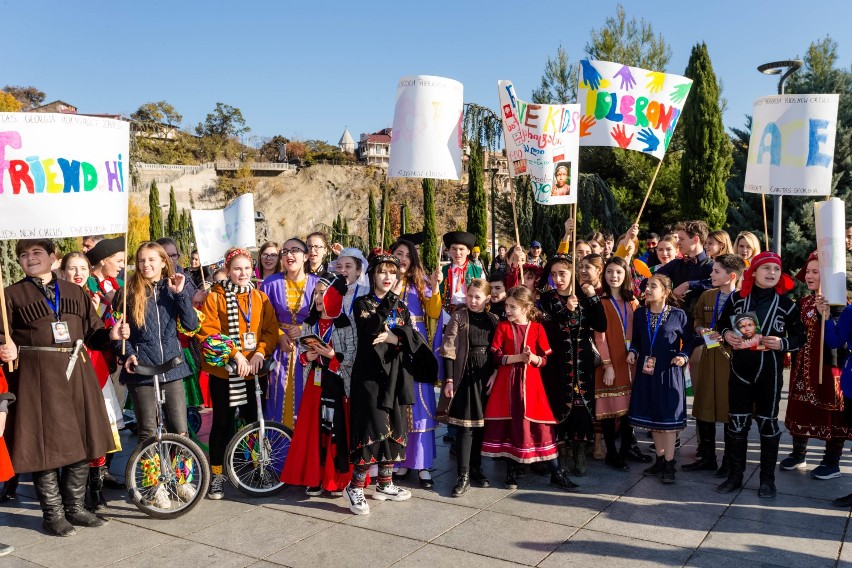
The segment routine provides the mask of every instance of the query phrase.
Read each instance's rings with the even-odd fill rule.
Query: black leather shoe
[[[429,489],[433,488],[434,484],[433,480],[430,478],[427,479],[419,478],[419,486],[425,489]]]
[[[554,486],[570,492],[575,492],[579,491],[579,485],[572,482],[564,470],[560,470],[550,476],[550,484]]]
[[[730,473],[730,464],[727,456],[723,456],[723,458],[720,466],[714,474],[714,477],[719,478],[727,478]]]
[[[654,464],[643,471],[643,475],[656,475],[662,473],[665,467],[666,462],[663,456],[657,456]]]
[[[708,455],[701,458],[692,463],[684,464],[681,469],[686,472],[702,471],[706,470],[711,471],[715,471],[719,468],[715,455]]]
[[[725,494],[733,492],[739,490],[742,486],[742,475],[729,475],[728,479],[718,486],[717,487],[716,491],[720,493]]]
[[[833,500],[832,504],[836,507],[846,508],[852,506],[852,493],[847,495]]]
[[[486,488],[490,487],[490,483],[488,479],[485,475],[480,468],[473,468],[470,473],[470,478],[471,484],[477,487],[482,488]]]
[[[470,487],[470,477],[468,473],[463,473],[457,477],[457,482],[455,486],[452,491],[452,497],[459,497],[466,493]]]
[[[629,465],[624,461],[620,455],[616,454],[607,453],[605,460],[605,464],[616,470],[624,472],[629,471]]]
[[[758,492],[758,497],[763,498],[774,498],[777,494],[777,490],[774,483],[766,482],[762,482],[759,487]]]

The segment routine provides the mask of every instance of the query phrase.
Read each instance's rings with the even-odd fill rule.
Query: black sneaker
[[[514,490],[518,488],[517,478],[514,469],[509,469],[506,474],[505,483],[506,488]]]
[[[579,485],[572,482],[565,471],[561,470],[550,475],[550,484],[554,486],[570,492],[574,492],[579,491]]]
[[[655,463],[651,466],[645,469],[643,472],[644,475],[656,475],[662,473],[665,467],[666,462],[663,456],[657,456]]]

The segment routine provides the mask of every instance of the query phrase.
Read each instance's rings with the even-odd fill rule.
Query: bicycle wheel
[[[179,517],[190,511],[203,500],[208,490],[210,478],[208,461],[198,445],[187,437],[174,434],[163,434],[159,445],[155,436],[138,445],[129,457],[125,472],[126,485],[130,498],[141,512],[158,519],[169,519]]]
[[[252,423],[241,429],[230,441],[225,452],[225,470],[231,483],[240,491],[250,496],[259,497],[273,495],[284,489],[284,483],[279,480],[291,444],[291,432],[289,428],[278,422],[265,421],[264,445],[259,444],[260,432],[260,422]]]

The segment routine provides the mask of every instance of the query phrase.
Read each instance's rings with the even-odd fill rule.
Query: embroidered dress
[[[270,376],[266,402],[265,417],[270,420],[279,421],[291,428],[294,427],[303,391],[303,367],[294,352],[282,351],[279,346],[275,351],[274,356],[279,365],[278,369]],[[311,301],[318,276],[308,275],[300,282],[291,282],[282,274],[276,274],[265,279],[260,289],[268,296],[274,308],[282,333],[293,326],[300,327],[309,314]]]
[[[634,311],[639,304],[635,300],[631,302],[610,298],[606,298],[601,301],[606,316],[607,326],[605,333],[595,332],[596,343],[602,359],[610,360],[614,371],[614,383],[608,387],[603,381],[605,368],[602,366],[596,369],[595,386],[595,413],[598,420],[625,416],[629,409],[633,378],[635,369],[627,363],[626,359],[628,346],[632,338]]]

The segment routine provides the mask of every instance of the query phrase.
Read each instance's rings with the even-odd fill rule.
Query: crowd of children
[[[796,276],[808,290],[797,302],[789,297],[794,282],[774,253],[762,252],[753,233],[709,232],[704,221],[682,222],[659,235],[649,232],[640,252],[638,225],[619,236],[595,232],[572,247],[574,224],[569,218],[561,247],[546,258],[539,243],[505,249],[488,264],[480,259],[473,234],[454,230],[442,238],[449,261],[429,275],[419,255],[422,234],[404,235],[387,250],[362,251],[330,244],[321,233],[261,245],[256,261],[248,250],[229,249],[219,272],[202,270],[196,263],[184,274],[174,242],[145,243],[134,253],[135,269],[124,284],[123,251],[115,239],[90,239],[87,253],[67,253],[56,273],[57,254],[51,240],[19,241],[16,252],[27,278],[5,289],[11,333],[0,333],[0,355],[8,382],[0,381],[0,441],[7,440],[12,460],[0,460],[0,476],[31,472],[49,534],[73,535],[74,525],[99,526],[106,521],[82,508],[88,478],[90,511],[101,511],[105,504],[102,491],[121,418],[110,374],[128,388],[141,439],[154,430],[153,387],[133,372],[135,364],[159,365],[183,351],[189,360],[164,376],[169,430],[186,433],[186,402],[191,392],[203,390],[213,418],[210,436],[211,500],[224,497],[223,455],[236,407],[252,420],[246,381],[271,357],[280,364],[263,384],[266,418],[294,427],[292,443],[280,480],[306,488],[308,496],[343,495],[353,514],[370,513],[365,490],[376,479],[373,500],[405,501],[412,493],[398,483],[413,470],[422,489],[434,488],[430,472],[437,456],[436,429],[445,422],[458,473],[452,497],[492,485],[483,469],[483,456],[505,463],[505,487],[513,489],[528,465],[560,490],[577,491],[576,478],[587,474],[587,450],[617,471],[629,471],[631,462],[647,464],[643,473],[674,483],[679,433],[687,427],[687,393],[692,391],[698,450],[682,472],[714,471],[723,494],[743,487],[750,427],[754,419],[760,440],[759,497],[774,497],[781,427],[778,418],[786,354],[793,353],[786,427],[793,437],[793,452],[779,463],[783,471],[805,467],[808,439],[825,440],[824,457],[812,474],[817,480],[838,477],[841,451],[852,430],[852,360],[845,353],[852,336],[852,307],[828,306],[821,295],[816,252]],[[73,381],[64,372],[76,341],[83,341],[90,357],[70,367]],[[650,431],[654,458],[640,449],[634,430]],[[716,430],[723,423],[724,442],[719,463]],[[14,498],[14,476],[0,498]],[[838,506],[852,506],[852,495],[836,500]],[[44,428],[46,422],[62,420],[62,428]],[[127,314],[117,309],[126,296]]]

